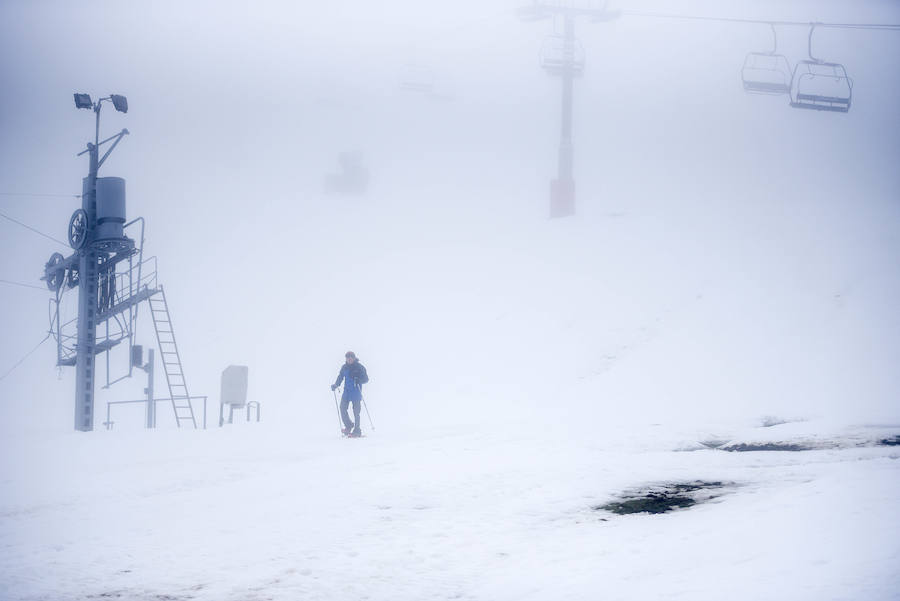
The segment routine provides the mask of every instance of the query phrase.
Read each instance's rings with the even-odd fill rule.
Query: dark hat
[[[352,358],[356,359],[356,356],[354,352],[353,351],[349,351],[345,354],[345,358]]]

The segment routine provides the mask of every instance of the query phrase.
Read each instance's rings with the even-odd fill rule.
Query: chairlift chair
[[[848,113],[852,99],[852,82],[842,64],[824,61],[813,56],[811,48],[812,37],[816,24],[811,24],[808,49],[809,59],[798,62],[794,69],[792,79],[791,107],[798,108]]]
[[[744,90],[749,93],[778,95],[791,93],[792,71],[786,57],[782,55],[763,53],[749,53],[746,57],[741,73]]]
[[[789,62],[785,56],[777,52],[777,34],[774,24],[771,24],[774,41],[774,46],[772,52],[751,52],[746,57],[741,72],[743,88],[747,93],[768,94],[778,95],[791,93],[792,72]]]
[[[852,99],[852,83],[842,64],[810,60],[804,60],[797,63],[794,71],[792,81],[793,91],[791,101],[791,107],[839,112],[848,112],[850,108]]]
[[[585,54],[583,46],[577,40],[568,45],[564,36],[556,34],[546,37],[543,43],[540,54],[541,67],[553,75],[562,75],[568,67],[576,77],[583,75],[585,64]]]

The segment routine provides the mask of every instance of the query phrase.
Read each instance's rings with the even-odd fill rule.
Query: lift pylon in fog
[[[549,214],[551,218],[570,216],[575,214],[575,186],[573,168],[573,144],[572,140],[574,79],[583,74],[585,66],[585,53],[575,37],[575,20],[579,17],[589,17],[594,22],[610,21],[618,17],[619,12],[607,10],[606,4],[599,8],[592,6],[593,3],[583,3],[571,1],[537,1],[520,9],[519,16],[524,21],[536,21],[551,18],[561,18],[563,23],[563,33],[546,38],[541,53],[541,65],[549,74],[561,77],[562,85],[561,125],[557,178],[551,181]]]

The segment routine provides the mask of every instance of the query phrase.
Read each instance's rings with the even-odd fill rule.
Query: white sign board
[[[221,404],[236,407],[244,407],[247,402],[248,378],[248,366],[242,366],[230,365],[223,371],[221,381]]]

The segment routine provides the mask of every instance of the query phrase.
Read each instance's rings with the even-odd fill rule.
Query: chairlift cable
[[[753,24],[758,24],[778,26],[800,26],[807,27],[812,25],[823,28],[877,30],[900,31],[900,24],[854,23],[836,23],[805,21],[788,21],[753,19],[748,19],[725,17],[715,17],[700,15],[687,15],[668,13],[659,13],[636,11],[622,11],[622,16],[632,16],[682,20],[694,20]]]
[[[71,246],[55,238],[36,229],[9,216],[4,213],[0,212],[0,216],[29,230],[53,241],[67,248]]]
[[[0,381],[4,380],[8,376],[28,358],[32,354],[41,346],[51,337],[51,332],[48,332],[46,337],[27,353],[16,363],[0,377]]]
[[[0,192],[0,196],[9,196],[32,197],[52,197],[75,198],[81,198],[82,195],[69,194],[51,193],[40,193],[18,192]]]
[[[10,285],[32,288],[43,291],[47,291],[47,288],[25,283],[18,282],[2,279],[0,279],[0,283]]]

